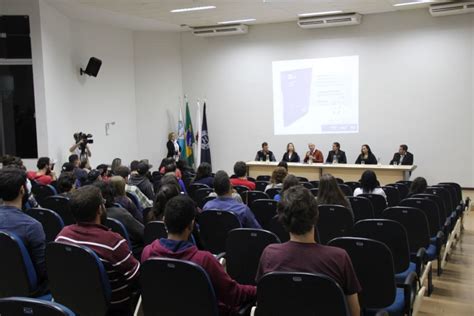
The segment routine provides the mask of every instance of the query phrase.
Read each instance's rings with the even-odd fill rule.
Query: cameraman
[[[80,139],[76,139],[77,135],[76,133],[74,136],[76,143],[69,149],[70,153],[74,153],[74,154],[78,155],[80,161],[84,160],[82,159],[87,159],[91,157],[91,152],[87,142],[87,139],[81,137]]]

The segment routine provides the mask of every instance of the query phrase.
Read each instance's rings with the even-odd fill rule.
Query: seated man
[[[255,161],[276,161],[274,154],[269,149],[268,144],[267,142],[263,142],[262,145],[262,150],[258,151],[255,157]]]
[[[317,244],[314,239],[314,232],[318,216],[318,209],[316,200],[308,189],[296,186],[285,191],[278,206],[279,217],[283,225],[290,235],[290,241],[282,244],[274,244],[267,246],[261,256],[256,278],[257,282],[265,274],[273,271],[319,273],[327,275],[339,284],[346,296],[348,306],[352,316],[360,316],[360,310],[357,293],[361,293],[361,287],[354,270],[350,258],[344,249]]]
[[[58,194],[67,197],[69,196],[70,192],[76,189],[76,179],[73,173],[71,172],[63,172],[59,177],[57,181],[57,188]]]
[[[56,180],[56,178],[55,174],[53,170],[54,165],[51,164],[50,158],[46,157],[42,157],[38,159],[37,164],[38,171],[29,171],[27,174],[28,179],[33,180],[40,184],[47,185]]]
[[[214,178],[214,189],[217,195],[217,198],[206,203],[203,208],[203,211],[212,210],[217,210],[230,211],[234,213],[238,218],[243,228],[255,228],[260,229],[261,227],[255,218],[253,213],[248,206],[242,203],[237,202],[232,196],[233,191],[229,178],[226,172],[221,170],[217,172]]]
[[[392,165],[413,165],[414,161],[414,158],[412,153],[408,152],[408,148],[407,145],[403,144],[399,146],[399,152],[395,153],[390,163]]]
[[[86,246],[93,250],[101,260],[109,278],[112,291],[111,306],[109,310],[126,313],[132,310],[132,304],[133,299],[132,294],[138,285],[140,264],[132,255],[128,245],[127,241],[118,234],[111,231],[103,225],[106,219],[107,215],[100,189],[94,186],[84,186],[71,193],[70,198],[70,205],[72,213],[78,223],[64,227],[57,237],[55,241]]]
[[[334,142],[332,146],[332,150],[328,153],[328,156],[326,160],[326,163],[335,163],[346,164],[347,162],[346,155],[344,151],[340,150],[340,143],[338,142]]]
[[[168,232],[168,239],[162,238],[145,247],[142,256],[142,262],[151,257],[163,257],[191,261],[199,265],[206,271],[215,290],[216,296],[219,306],[220,315],[228,315],[232,311],[245,304],[252,301],[256,296],[256,287],[249,285],[240,285],[229,276],[212,254],[206,251],[201,251],[189,241],[189,237],[193,230],[196,211],[194,203],[190,198],[184,195],[178,195],[169,200],[165,208],[165,214],[164,219]]]
[[[144,162],[139,162],[136,166],[136,172],[132,172],[132,173],[129,179],[129,183],[138,187],[143,194],[150,200],[154,200],[154,190],[153,185],[148,178],[148,174],[150,167],[150,165]]]
[[[14,234],[22,240],[29,253],[38,276],[39,281],[42,282],[46,279],[45,254],[45,234],[41,223],[24,213],[21,209],[23,204],[28,198],[26,185],[27,179],[25,172],[17,168],[11,167],[0,169],[0,199],[3,200],[3,204],[0,208],[0,229]]]
[[[315,163],[322,163],[324,162],[324,158],[322,153],[320,150],[316,149],[315,144],[311,143],[308,144],[309,151],[306,152],[304,160],[304,163],[310,163],[314,162]]]
[[[135,194],[138,199],[139,202],[143,209],[150,207],[153,207],[153,201],[149,199],[142,193],[138,187],[134,185],[130,185],[128,182],[130,174],[130,170],[128,167],[124,166],[118,166],[115,171],[117,175],[123,177],[126,183],[125,189],[127,193],[130,193]]]
[[[256,186],[257,185],[253,182],[248,180],[246,176],[247,168],[245,162],[241,161],[239,161],[234,164],[234,173],[236,177],[237,178],[231,178],[230,181],[233,186],[239,185],[247,187],[250,190],[255,190]]]

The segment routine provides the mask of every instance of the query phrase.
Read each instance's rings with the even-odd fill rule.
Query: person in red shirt
[[[320,150],[316,149],[315,144],[311,143],[308,144],[309,151],[307,151],[304,159],[304,163],[308,163],[312,162],[317,163],[322,163],[324,162],[324,158],[322,153]]]
[[[237,178],[231,178],[230,181],[233,186],[239,185],[244,186],[245,186],[250,190],[252,191],[256,189],[256,184],[253,182],[248,180],[246,176],[247,168],[245,162],[241,161],[237,161],[234,165],[234,174]]]
[[[279,219],[290,235],[290,241],[282,244],[273,244],[266,247],[261,256],[256,278],[257,282],[265,274],[273,271],[319,273],[326,275],[338,283],[346,296],[348,306],[352,316],[360,316],[360,309],[358,295],[362,290],[349,256],[346,251],[340,248],[322,245],[315,242],[314,236],[318,215],[318,208],[316,200],[309,190],[300,186],[294,186],[284,192],[278,206]]]
[[[27,174],[28,179],[33,180],[40,184],[44,185],[48,185],[52,182],[56,180],[56,176],[53,170],[55,164],[51,164],[50,158],[46,157],[42,157],[38,159],[37,164],[38,171],[29,171]]]
[[[189,237],[192,232],[194,226],[196,210],[194,202],[188,196],[182,195],[178,195],[169,200],[165,208],[165,214],[164,219],[168,233],[168,238],[157,239],[143,250],[142,257],[142,263],[151,257],[163,257],[191,261],[199,265],[206,271],[215,290],[216,296],[219,306],[219,315],[230,315],[236,311],[239,307],[254,300],[256,296],[256,286],[244,285],[239,284],[228,275],[215,257],[209,252],[199,250],[193,243],[189,241]]]

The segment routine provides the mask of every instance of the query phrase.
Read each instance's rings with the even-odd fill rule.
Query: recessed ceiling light
[[[178,13],[185,12],[198,11],[203,10],[214,9],[217,7],[213,6],[201,6],[199,7],[192,7],[188,8],[176,9],[169,11],[172,13]]]
[[[232,24],[239,23],[252,22],[257,20],[253,18],[247,18],[249,19],[244,19],[234,20],[218,22],[217,24]]]
[[[323,15],[336,14],[343,13],[343,11],[337,10],[333,11],[327,11],[319,12],[305,13],[299,14],[297,15],[301,17],[314,16]]]
[[[428,3],[435,2],[432,0],[422,0],[418,1],[413,1],[401,3],[394,4],[393,6],[397,7],[399,6],[403,6],[416,5]]]

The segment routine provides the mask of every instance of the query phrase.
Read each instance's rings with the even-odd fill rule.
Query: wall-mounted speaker
[[[103,62],[99,59],[94,57],[91,57],[89,61],[85,70],[84,71],[81,67],[80,72],[81,75],[86,74],[90,76],[97,77],[97,75],[101,67],[102,63]]]

